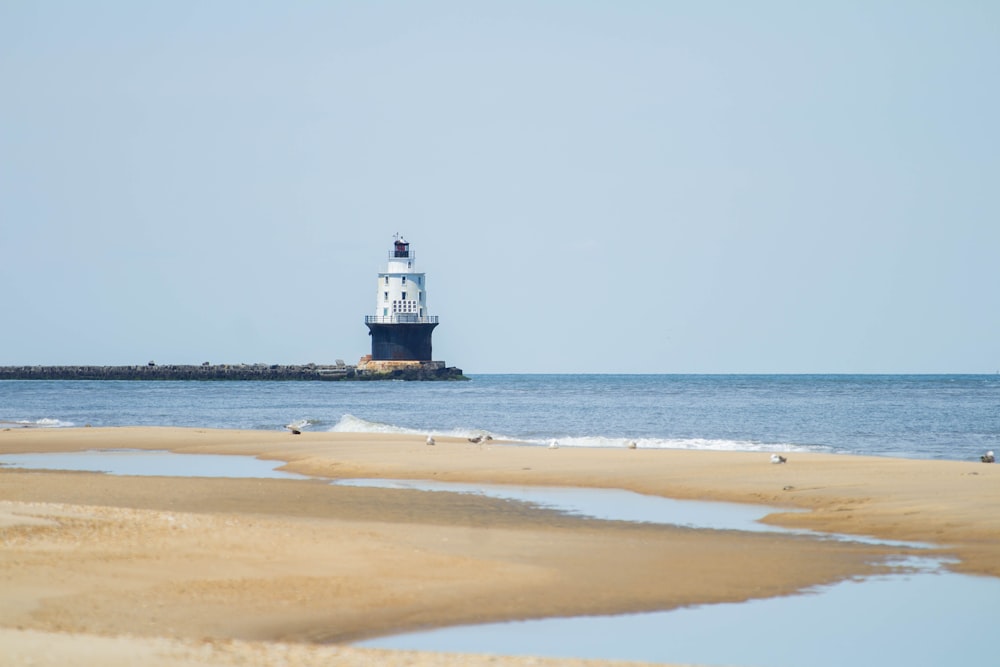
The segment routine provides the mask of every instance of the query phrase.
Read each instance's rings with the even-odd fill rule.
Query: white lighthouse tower
[[[415,254],[409,249],[409,244],[397,233],[384,271],[378,274],[375,315],[365,317],[365,323],[372,338],[372,361],[404,361],[430,362],[432,358],[431,333],[438,324],[438,317],[428,315],[425,274],[415,270]]]

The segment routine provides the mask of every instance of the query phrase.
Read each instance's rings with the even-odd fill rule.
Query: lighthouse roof
[[[389,260],[398,260],[402,259],[407,260],[412,260],[415,258],[415,254],[409,250],[409,244],[402,236],[397,233],[394,237],[393,247],[389,252]]]

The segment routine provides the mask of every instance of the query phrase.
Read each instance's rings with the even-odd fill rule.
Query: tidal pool
[[[310,479],[306,476],[275,470],[285,463],[278,461],[267,461],[239,455],[181,454],[171,452],[130,449],[111,449],[74,452],[19,454],[0,454],[0,465],[18,468],[99,472],[116,475],[194,477],[256,478]]]
[[[489,497],[527,502],[566,513],[598,519],[667,524],[703,529],[732,530],[763,532],[800,532],[759,523],[759,519],[773,512],[796,511],[781,508],[720,502],[677,500],[614,489],[596,489],[565,487],[540,487],[517,485],[475,484],[414,480],[373,479],[346,479],[335,481],[335,485],[402,489],[484,495]]]
[[[807,535],[824,539],[832,539],[909,548],[930,548],[929,544],[883,540],[873,537],[824,533],[802,529],[793,529],[761,523],[760,519],[770,514],[804,511],[788,508],[715,501],[678,500],[617,489],[598,489],[567,487],[541,487],[517,485],[473,484],[420,480],[376,479],[355,478],[334,481],[335,485],[406,489],[437,492],[467,493],[530,503],[569,514],[599,519],[661,524],[713,530],[730,530]]]
[[[1000,611],[1000,579],[953,574],[940,569],[940,563],[930,558],[903,562],[899,573],[816,588],[803,594],[738,603],[705,605],[657,613],[548,619],[456,627],[366,640],[355,645],[368,648],[657,662],[740,667],[882,667],[893,664],[921,667],[960,665],[964,667],[993,667],[997,666],[996,620]]]

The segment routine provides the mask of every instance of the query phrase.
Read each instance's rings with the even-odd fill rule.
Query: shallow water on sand
[[[557,488],[446,483],[414,480],[346,479],[332,482],[336,485],[407,489],[459,493],[474,493],[535,504],[568,513],[609,520],[663,523],[705,529],[786,532],[795,532],[759,523],[759,519],[772,512],[788,510],[732,503],[675,500],[611,489]],[[203,477],[235,477],[308,479],[301,475],[275,470],[283,463],[236,455],[182,454],[160,451],[116,449],[64,453],[0,454],[0,466],[34,469],[89,471],[117,475]]]
[[[880,667],[890,663],[923,666],[958,664],[976,666],[996,665],[996,654],[983,638],[991,636],[1000,605],[1000,579],[955,574],[944,569],[942,559],[908,558],[896,561],[894,574],[818,587],[800,595],[729,604],[708,605],[656,613],[547,619],[457,627],[372,639],[357,645],[370,648],[700,664],[705,665],[831,666]],[[705,529],[783,532],[912,548],[928,547],[932,545],[785,529],[759,523],[761,517],[788,509],[717,502],[681,501],[609,489],[550,488],[461,484],[412,480],[341,480],[336,484],[471,493],[526,501],[572,513],[601,519],[662,523]]]
[[[959,665],[966,667],[993,667],[997,664],[996,619],[1000,609],[1000,579],[953,574],[940,570],[938,561],[923,559],[903,563],[919,570],[818,588],[807,594],[737,603],[707,605],[664,612],[629,615],[549,619],[459,627],[380,638],[358,643],[361,647],[392,649],[679,663],[710,665],[789,667],[883,667],[888,664],[928,667]]]
[[[266,461],[247,456],[200,454],[179,454],[171,452],[127,449],[79,451],[75,452],[20,454],[0,454],[0,465],[20,468],[100,472],[115,475],[248,478],[309,479],[305,476],[276,470],[284,462]]]
[[[795,532],[759,523],[759,519],[773,512],[788,511],[781,508],[749,505],[735,503],[676,500],[613,489],[595,489],[564,487],[541,487],[510,485],[470,484],[416,480],[374,479],[346,479],[335,481],[334,485],[406,489],[434,492],[445,492],[482,495],[490,497],[528,502],[570,514],[606,520],[668,524],[703,529],[752,531],[757,532]]]
[[[1000,614],[1000,579],[953,574],[943,569],[941,560],[921,558],[901,561],[898,573],[816,588],[806,594],[731,604],[707,605],[658,613],[549,619],[448,628],[368,640],[357,645],[376,648],[624,660],[742,666],[825,666],[879,667],[891,663],[920,667],[952,664],[975,667],[996,665],[995,620]],[[766,514],[784,509],[726,503],[674,500],[616,490],[513,487],[400,480],[340,480],[338,484],[484,494],[528,502],[600,519],[667,523],[705,529],[789,532],[757,521]],[[72,453],[0,455],[0,464],[25,468],[100,471],[112,474],[205,477],[307,478],[275,470],[281,463],[248,457],[137,450],[104,450]],[[871,539],[875,543],[902,544]]]
[[[803,534],[827,538],[846,539],[919,548],[926,545],[882,541],[871,538],[833,535],[764,524],[759,520],[771,513],[795,511],[784,508],[711,501],[678,500],[614,489],[600,489],[454,483],[416,480],[369,479],[343,479],[331,483],[343,486],[408,489],[431,492],[469,493],[529,503],[571,514],[606,520],[667,524],[702,529]],[[125,449],[73,452],[0,455],[0,465],[20,468],[100,472],[113,475],[303,479],[309,477],[277,470],[283,463],[236,455],[184,454],[161,451]]]
[[[863,536],[839,535],[799,529],[791,529],[759,522],[768,514],[800,511],[795,509],[715,501],[678,500],[617,489],[602,489],[508,485],[472,484],[419,480],[379,479],[347,479],[335,481],[336,485],[410,489],[437,492],[468,493],[531,503],[570,514],[605,520],[663,524],[710,530],[729,530],[807,535],[819,538],[852,541],[909,548],[929,548],[929,544],[893,541]]]

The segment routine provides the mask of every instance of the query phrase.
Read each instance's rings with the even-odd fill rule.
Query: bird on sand
[[[548,447],[551,449],[555,449],[559,448],[559,444],[557,440],[553,439],[549,442],[549,443]]]
[[[432,435],[428,435],[426,439],[426,445],[431,446],[436,445],[435,440]]]
[[[307,420],[300,420],[286,425],[285,424],[285,428],[291,431],[291,434],[296,435],[301,434],[303,428],[308,425]]]
[[[628,442],[627,447],[630,449],[636,449],[637,447],[637,443],[633,440],[632,440]]]
[[[980,457],[982,463],[995,463],[995,458],[993,450],[985,452],[987,453]]]
[[[484,440],[484,436],[483,435],[479,435],[472,437],[468,438],[469,443],[477,444],[483,441]]]
[[[772,464],[781,464],[786,463],[787,460],[786,457],[776,454],[772,454],[770,458]]]

